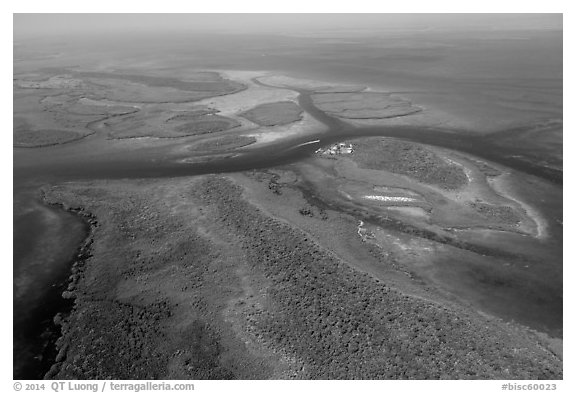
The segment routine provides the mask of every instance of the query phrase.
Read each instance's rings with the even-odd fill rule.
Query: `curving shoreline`
[[[98,222],[95,216],[81,208],[71,208],[62,203],[53,201],[48,203],[45,192],[42,195],[43,202],[47,205],[56,207],[73,214],[80,218],[87,226],[88,230],[85,238],[79,246],[74,257],[70,262],[70,274],[66,281],[66,285],[61,295],[63,302],[62,306],[53,319],[54,328],[60,331],[60,334],[47,343],[47,347],[51,349],[52,355],[43,362],[46,366],[44,373],[43,379],[49,379],[57,373],[61,363],[65,357],[66,351],[66,346],[62,344],[67,328],[67,317],[76,309],[75,296],[75,291],[80,280],[83,280],[83,272],[92,255],[92,246]]]

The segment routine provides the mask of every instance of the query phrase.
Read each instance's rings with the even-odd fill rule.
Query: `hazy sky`
[[[520,29],[562,29],[562,14],[557,14],[14,14],[14,38],[37,35],[64,34],[72,34],[118,32],[197,30],[231,32],[269,32],[288,33],[292,31],[327,29],[389,28],[396,29],[402,28],[415,29],[427,28]]]

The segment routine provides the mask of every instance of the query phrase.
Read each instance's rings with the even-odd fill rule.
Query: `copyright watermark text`
[[[64,381],[55,381],[53,382],[40,382],[28,383],[14,382],[13,387],[15,391],[50,391],[58,393],[63,392],[135,392],[174,391],[189,392],[194,391],[194,383],[158,382],[147,381],[137,382],[125,382],[103,381],[94,382]]]

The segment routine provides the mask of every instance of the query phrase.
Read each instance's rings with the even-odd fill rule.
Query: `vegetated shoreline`
[[[546,332],[552,339],[562,339],[561,313],[543,314],[539,311],[551,310],[562,303],[550,302],[556,296],[561,296],[561,290],[550,290],[559,286],[554,285],[545,289],[548,285],[537,270],[527,274],[522,271],[515,272],[523,279],[510,279],[508,271],[498,273],[479,263],[470,269],[474,272],[485,272],[479,277],[490,277],[496,285],[487,280],[471,279],[467,266],[475,264],[477,260],[486,261],[498,261],[499,265],[521,267],[532,264],[543,272],[551,271],[556,272],[558,268],[554,263],[551,269],[545,269],[541,261],[546,260],[548,254],[538,257],[517,246],[504,246],[484,240],[474,241],[475,236],[500,239],[499,226],[484,227],[483,221],[476,222],[477,227],[458,226],[454,223],[437,232],[436,227],[426,225],[420,226],[413,220],[405,220],[401,217],[381,214],[365,206],[349,203],[344,192],[342,196],[332,198],[330,191],[336,187],[322,176],[316,165],[305,164],[297,165],[301,170],[279,169],[275,173],[299,172],[304,179],[288,184],[291,178],[288,174],[282,182],[271,179],[269,188],[274,189],[283,184],[291,191],[302,193],[307,205],[320,211],[332,210],[343,213],[376,229],[375,233],[385,233],[374,242],[383,246],[382,251],[389,255],[396,255],[397,259],[410,268],[434,287],[439,284],[435,277],[451,276],[451,279],[442,282],[442,287],[458,292],[457,298],[471,300],[476,309],[506,321],[517,323],[539,332]],[[512,228],[506,228],[506,234],[517,235],[510,238],[517,240],[521,244],[530,244],[531,235]],[[462,281],[452,276],[455,270],[463,281],[469,280],[469,285],[462,286]],[[510,296],[508,306],[502,308],[502,296]],[[446,267],[437,255],[455,263]],[[431,275],[428,271],[437,269],[444,272]],[[471,231],[461,236],[460,231],[467,228]],[[550,282],[559,283],[554,275]],[[528,298],[521,292],[533,294]],[[330,247],[338,246],[338,242],[333,242]],[[484,301],[478,302],[479,296]],[[530,283],[537,285],[533,288]]]
[[[254,243],[252,248],[251,243],[247,243],[241,248],[253,256],[259,254],[253,254],[254,252],[259,253],[258,248],[262,247],[263,244],[261,242],[266,239],[267,236],[270,236],[270,240],[282,240],[282,236],[288,236],[287,240],[296,241],[296,239],[301,246],[305,246],[307,244],[302,242],[302,241],[306,242],[308,240],[301,236],[303,235],[298,231],[294,232],[294,230],[290,229],[283,224],[276,220],[271,218],[264,215],[252,206],[242,197],[238,193],[239,191],[237,187],[232,184],[229,180],[224,180],[217,176],[205,176],[204,179],[197,180],[202,189],[200,190],[194,190],[193,200],[198,198],[198,203],[202,201],[200,205],[202,209],[205,203],[210,203],[205,206],[216,206],[219,212],[216,218],[217,223],[218,222],[222,221],[222,224],[217,225],[224,225],[224,228],[227,228],[233,232],[230,233],[244,233],[243,227],[247,225],[251,231],[245,233],[247,234],[241,236],[248,236],[250,241],[250,242]],[[76,336],[82,331],[77,329],[82,328],[81,325],[73,327],[71,331],[68,328],[65,320],[62,324],[63,337],[67,332],[69,337],[58,340],[59,348],[58,347],[59,352],[54,364],[46,375],[46,378],[51,378],[58,377],[59,372],[61,368],[62,364],[67,363],[67,373],[71,371],[70,367],[81,367],[82,362],[78,363],[73,359],[67,359],[68,345],[75,345],[74,341],[68,341],[71,339],[70,335]],[[266,311],[267,318],[271,318],[269,326],[267,319],[260,321],[259,320],[260,317],[257,317],[256,325],[254,327],[257,329],[267,329],[269,328],[273,330],[261,337],[256,336],[262,339],[267,339],[264,341],[270,341],[272,346],[281,345],[281,349],[285,343],[284,339],[278,338],[282,336],[281,334],[284,328],[280,327],[283,325],[277,325],[280,321],[275,319],[281,315],[277,313],[281,311],[280,308],[278,311],[272,310]],[[278,243],[278,250],[274,251],[276,249],[269,251],[265,251],[266,257],[257,263],[263,263],[262,267],[257,269],[263,268],[266,276],[270,275],[269,279],[273,279],[275,281],[280,280],[283,286],[289,285],[285,288],[289,290],[292,285],[296,285],[295,288],[299,288],[300,284],[289,284],[294,281],[290,279],[290,274],[286,275],[288,273],[282,273],[282,269],[278,270],[279,266],[277,267],[270,261],[269,256],[270,258],[269,252],[272,252],[275,256],[275,253],[279,251],[283,253],[284,248],[288,247],[289,249],[289,244],[282,244],[283,240]],[[529,369],[535,365],[533,361],[537,362],[537,359],[543,360],[540,356],[535,353],[532,355],[525,354],[529,357],[526,358],[522,357],[522,361],[519,357],[517,360],[523,363],[523,367],[519,364],[513,365],[520,368],[513,372],[512,371],[512,375],[508,374],[508,377],[516,378],[523,374],[528,375],[523,373],[531,373],[535,372],[533,368],[531,372]],[[343,265],[340,267],[341,263],[336,263],[333,267],[331,262],[329,270],[330,277],[338,280],[340,275],[333,275],[332,269],[342,270],[342,273],[345,273],[341,279],[350,279],[355,276],[354,281],[358,279],[365,282],[366,278],[362,278],[362,274],[359,275]],[[479,335],[473,334],[470,338],[474,342],[473,349],[474,356],[478,356],[478,354],[488,351],[490,346],[492,345],[491,340],[487,340],[490,342],[484,342],[488,347],[482,348],[483,344],[480,344],[484,341],[489,337],[479,333]],[[336,374],[331,374],[337,370],[332,370],[328,364],[321,366],[318,364],[313,366],[311,365],[309,366],[316,370],[316,367],[320,367],[315,371],[307,377],[305,375],[304,378],[322,378],[323,374],[325,378],[325,376],[330,375],[330,379],[336,377]],[[425,304],[418,306],[419,302],[408,301],[405,296],[399,295],[401,297],[396,300],[401,303],[408,302],[402,307],[407,307],[405,311],[400,314],[399,318],[403,320],[403,318],[408,318],[408,315],[403,317],[402,314],[408,312],[408,314],[412,314],[409,312],[412,308],[416,307],[415,311],[423,311],[419,309]],[[352,374],[348,375],[348,379],[352,377],[353,374],[357,376],[353,378],[362,378],[362,375],[367,378],[370,374],[375,378],[381,378],[385,375],[376,374],[371,374],[377,371],[375,370],[367,369],[363,370],[364,366],[360,366],[361,363],[357,364],[355,363],[357,367],[361,367]],[[306,280],[310,278],[307,274],[313,274],[311,275],[320,274],[321,277],[327,273],[323,271],[316,271],[315,264],[310,265],[307,263],[305,263],[301,266],[304,267]],[[423,372],[425,373],[420,375],[428,375],[433,378],[431,374],[422,370],[419,371],[413,370],[416,374],[412,374],[412,372],[409,373],[412,377],[402,374],[398,374],[390,370],[390,374],[388,374],[388,378],[414,378],[414,375],[419,375],[419,373]],[[540,378],[549,378],[554,375],[556,376],[561,375],[561,370],[560,372],[557,368],[554,372],[555,366],[548,364],[546,368],[546,372],[538,376]],[[83,208],[77,208],[72,210],[78,212],[83,215],[87,217],[91,217],[93,221],[91,223],[92,227],[91,236],[90,236],[93,240],[94,236],[94,230],[97,225],[97,221],[92,214],[86,212]],[[78,280],[82,280],[85,276],[84,275],[84,270],[81,268],[72,272],[71,285]],[[314,362],[319,361],[323,362],[329,360],[331,356],[327,353],[322,353],[308,360],[313,362],[312,364],[316,364]],[[453,370],[452,372],[448,372],[448,375],[445,374],[440,377],[444,378],[452,376],[451,378],[461,378],[465,376],[457,370]],[[476,376],[477,377],[492,378],[496,375],[491,374],[496,371],[494,368],[493,371],[486,370]],[[82,344],[77,344],[73,351],[73,355],[74,353],[76,358],[78,355],[82,356],[83,351],[88,349],[83,349]],[[242,214],[239,213],[236,209],[240,207],[251,207],[244,213],[246,214],[250,213],[251,218],[242,218]],[[320,256],[324,255],[324,252],[320,249],[316,250],[317,246],[315,246],[310,250],[315,259]],[[306,355],[309,351],[304,349],[297,345],[296,348],[299,353],[298,358],[305,357],[310,355]],[[256,229],[257,225],[251,221],[257,218],[258,222],[262,221],[262,223],[268,228],[261,229]],[[73,285],[68,292],[67,290],[65,293],[67,297],[74,298],[74,292],[77,290]],[[297,302],[302,300],[297,296],[292,300],[290,300],[283,306],[290,308],[293,306],[292,301],[296,301]],[[468,370],[469,374],[468,378],[473,377],[474,373],[474,370],[465,368],[463,370],[461,366],[458,367],[460,371],[464,370]],[[427,312],[420,316],[419,312],[413,316],[415,317],[427,319],[429,316]],[[386,289],[385,294],[389,293],[393,297],[397,296],[394,290],[390,289]],[[170,184],[171,181],[174,181],[182,183],[182,181],[174,180],[163,180],[160,184]],[[82,207],[87,201],[90,201],[89,204],[95,203],[95,200],[89,199],[84,202],[78,201]],[[107,218],[102,221],[107,225],[115,223],[113,221],[110,222],[110,218]],[[463,326],[458,325],[458,329],[465,329],[458,334],[463,333],[468,329]],[[67,192],[64,194],[67,195],[65,200],[70,200],[68,199],[74,195]],[[300,316],[303,317],[312,310],[302,310],[303,314]],[[76,313],[80,312],[83,313],[85,312],[75,308],[71,311]],[[151,214],[155,215],[154,203],[151,206],[152,210]],[[55,195],[58,197],[54,200],[61,200],[58,193],[50,197],[54,198]],[[491,362],[487,359],[483,358],[487,355],[481,355],[483,359],[482,364],[485,361]],[[333,291],[340,291],[334,293],[334,295],[342,291],[340,289],[334,288]],[[354,350],[349,348],[355,356],[360,352],[356,353],[357,350]],[[442,320],[450,325],[454,324],[449,320]],[[102,356],[106,357],[112,355],[107,353],[103,353]],[[381,365],[388,365],[389,362],[382,359],[381,360],[385,362]],[[386,305],[389,301],[397,302],[393,300],[384,300]],[[112,347],[105,350],[110,351],[113,347],[114,343],[111,343]],[[60,205],[65,209],[70,210],[63,204]],[[410,324],[404,327],[411,329],[412,327]],[[400,364],[405,366],[409,366],[402,361]],[[131,305],[129,303],[122,303],[125,305],[123,307]],[[528,363],[524,363],[522,362],[528,362],[533,364],[529,367]],[[107,368],[113,368],[113,365],[108,365]],[[346,378],[348,374],[339,376]],[[276,292],[270,292],[275,297]],[[268,234],[264,233],[267,231],[273,231]],[[290,344],[289,347],[291,349],[294,344]],[[181,351],[179,351],[173,356],[180,356],[177,354]],[[389,320],[394,322],[395,317]],[[134,344],[125,344],[130,347]],[[212,272],[216,272],[218,270],[209,270]],[[484,364],[489,368],[492,367],[487,364]],[[75,374],[75,373],[71,375],[83,375],[85,374]],[[106,269],[102,272],[106,275]],[[443,309],[443,313],[449,311]],[[502,353],[508,353],[504,349]],[[537,374],[531,374],[533,378]],[[285,262],[276,262],[278,263],[285,264]],[[120,358],[116,361],[121,363]],[[268,332],[268,330],[264,330],[261,332]],[[140,340],[145,338],[147,336],[143,336]],[[316,343],[313,345],[320,345],[320,343]],[[142,201],[145,202],[146,198],[142,199]],[[359,281],[356,285],[362,284]],[[89,309],[87,309],[86,312],[90,313]],[[97,337],[105,338],[104,337],[97,335]],[[181,347],[185,352],[186,348]],[[91,359],[92,362],[98,359]],[[290,265],[290,261],[287,261],[288,265]],[[176,287],[178,287],[178,283],[175,283]],[[390,322],[386,322],[384,326],[385,326]],[[88,328],[90,326],[84,326],[84,328]],[[142,326],[142,328],[146,329],[146,326]],[[309,273],[306,271],[312,269]],[[281,335],[276,337],[277,333]],[[353,276],[348,277],[351,273]],[[372,286],[377,284],[371,283]],[[336,364],[341,365],[338,361]],[[231,206],[227,206],[227,205],[231,203]],[[90,241],[87,245],[91,245]],[[101,254],[98,258],[102,258]],[[328,264],[324,267],[328,268]],[[112,294],[110,296],[118,296]],[[391,348],[393,349],[396,347],[392,346]],[[532,352],[532,348],[528,351]],[[536,356],[536,358],[532,358],[532,356]],[[528,367],[528,369],[524,369],[524,367]],[[98,375],[98,371],[94,370]],[[70,375],[65,373],[62,375]],[[267,314],[272,311],[272,314]],[[272,334],[272,337],[267,335]],[[481,345],[477,348],[476,345]],[[85,356],[89,353],[84,353]],[[354,360],[359,362],[359,359]],[[83,369],[79,369],[78,372],[79,372]],[[517,376],[516,372],[520,373]],[[181,186],[176,185],[177,188]],[[230,193],[233,195],[226,195]],[[245,300],[249,302],[252,300]],[[410,320],[412,324],[414,321]],[[498,331],[501,329],[497,327]],[[367,352],[365,355],[369,356]],[[490,374],[483,374],[486,372]],[[136,190],[141,187],[140,185]],[[145,277],[151,277],[147,275]],[[269,289],[273,291],[275,289]],[[277,331],[274,329],[280,329]],[[391,345],[395,345],[393,342]],[[511,345],[510,343],[505,345]],[[77,363],[77,366],[73,365]],[[440,367],[441,370],[444,367]],[[357,371],[360,374],[356,374]],[[369,374],[365,374],[366,371]],[[516,358],[515,354],[513,357]],[[220,379],[221,377],[215,378]],[[93,270],[92,274],[95,272]],[[94,299],[97,301],[99,299]],[[244,307],[242,305],[241,309]],[[360,349],[363,351],[365,349]],[[96,356],[99,358],[101,356]],[[434,360],[436,358],[433,356]],[[560,373],[558,375],[558,370]],[[193,183],[196,184],[196,181]],[[170,313],[167,315],[170,316]],[[149,267],[153,269],[153,267]],[[159,298],[160,300],[163,298]],[[543,364],[547,364],[546,362]],[[550,372],[551,374],[547,374]],[[112,379],[115,377],[111,377]],[[315,292],[316,290],[312,291]]]
[[[71,208],[62,203],[46,201],[44,189],[41,200],[45,205],[55,207],[72,214],[78,217],[86,226],[86,235],[74,254],[74,257],[69,262],[69,269],[70,273],[66,280],[57,286],[65,288],[61,293],[62,301],[62,305],[57,313],[53,316],[53,323],[51,327],[53,330],[58,332],[57,336],[48,342],[46,347],[49,352],[46,360],[42,362],[44,367],[38,372],[43,374],[43,379],[49,379],[58,372],[59,365],[65,356],[66,348],[61,346],[61,342],[67,324],[66,319],[75,308],[76,305],[74,292],[78,281],[82,279],[84,267],[87,262],[92,256],[92,246],[96,229],[99,225],[95,216],[82,208]]]
[[[67,135],[60,135],[55,138],[51,138],[47,141],[42,141],[45,132],[43,130],[29,131],[25,133],[21,132],[13,134],[13,148],[41,148],[66,144],[79,141],[87,137],[95,134],[98,130],[93,128],[94,124],[99,124],[116,117],[130,115],[140,111],[140,109],[135,107],[134,109],[124,113],[114,113],[103,116],[93,121],[88,121],[82,125],[82,132],[75,129],[66,129],[66,127],[62,127],[61,133],[67,133]],[[211,92],[205,97],[200,97],[183,100],[173,99],[165,101],[157,101],[149,102],[145,100],[137,101],[131,100],[127,101],[120,99],[113,99],[114,103],[121,105],[129,103],[132,104],[146,104],[148,103],[157,105],[168,104],[186,104],[201,101],[207,98],[213,98],[238,93],[249,88],[246,84],[230,80],[232,88],[230,91],[223,91]],[[188,136],[197,134],[186,134],[185,132],[182,136],[178,135],[172,136],[176,138]],[[24,134],[28,135],[31,141],[22,141]],[[122,78],[128,76],[110,74],[109,76],[113,77]],[[197,92],[206,94],[209,92],[202,89]],[[237,123],[226,129],[234,128],[241,124]],[[40,88],[23,88],[37,91]],[[121,136],[117,138],[114,137],[109,139],[126,139]],[[42,96],[42,100],[51,96]],[[212,72],[215,74],[220,75],[218,72]],[[163,138],[163,136],[158,136],[158,138]],[[74,91],[73,87],[70,91]],[[130,138],[131,136],[125,137]]]
[[[57,141],[49,143],[40,143],[25,145],[17,143],[18,142],[13,143],[13,148],[30,149],[35,149],[49,147],[58,146],[68,144],[75,142],[78,142],[86,138],[95,134],[93,130],[92,132],[84,134],[80,134],[76,138],[63,141]]]
[[[77,132],[78,136],[72,139],[60,141],[56,141],[48,143],[31,143],[27,145],[20,144],[13,141],[13,148],[33,149],[49,147],[65,145],[81,141],[88,137],[92,136],[97,134],[98,130],[94,128],[94,125],[111,119],[116,117],[128,115],[133,114],[139,111],[139,109],[134,109],[136,110],[130,112],[118,114],[112,114],[96,120],[91,121],[86,123],[85,128],[90,132],[84,133]],[[41,131],[32,131],[32,133],[37,132],[42,132]]]
[[[239,115],[261,127],[273,127],[283,125],[287,125],[302,120],[304,111],[300,106],[293,101],[286,100],[288,101],[282,101],[260,104],[250,109],[239,114]],[[274,117],[275,113],[272,114],[272,118],[266,117],[270,114],[267,112],[274,112],[276,111],[284,115],[286,117]]]
[[[508,198],[516,203],[525,211],[527,216],[533,221],[536,227],[535,230],[535,238],[540,239],[545,239],[548,235],[548,225],[546,219],[541,216],[535,209],[515,196],[509,191],[510,185],[509,179],[511,174],[507,173],[500,176],[488,179],[488,182],[495,192]]]
[[[27,351],[21,352],[14,352],[13,357],[14,361],[13,378],[18,379],[42,379],[52,365],[57,355],[56,342],[62,334],[59,324],[61,316],[70,313],[73,307],[73,302],[61,295],[66,291],[70,281],[70,272],[73,267],[79,264],[90,255],[89,244],[89,223],[81,218],[81,229],[77,232],[83,236],[74,244],[69,257],[58,259],[58,263],[55,267],[57,275],[52,282],[43,283],[40,302],[25,320],[20,320],[17,326],[13,320],[14,329],[23,329],[17,333],[13,333],[14,346],[26,345]],[[42,203],[47,207],[61,210],[61,206],[56,204]],[[64,215],[72,214],[76,217],[78,216],[72,211],[63,210]]]

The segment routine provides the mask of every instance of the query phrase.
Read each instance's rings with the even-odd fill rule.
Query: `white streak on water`
[[[365,199],[376,200],[386,202],[414,202],[417,200],[413,198],[404,197],[392,196],[371,195],[370,195],[368,195],[364,196]]]
[[[294,148],[306,145],[315,143],[319,143],[321,141],[319,140],[312,140],[314,141],[310,141],[308,142],[302,143],[294,147]]]

